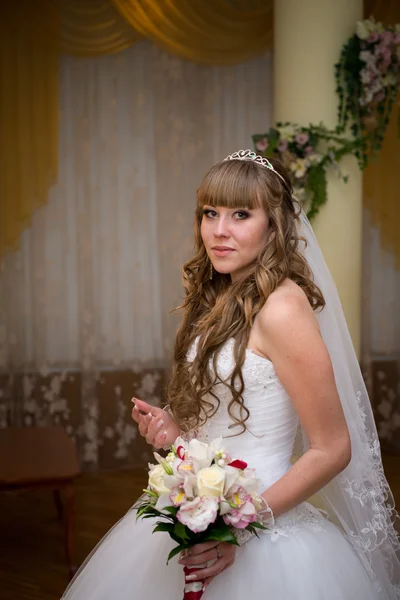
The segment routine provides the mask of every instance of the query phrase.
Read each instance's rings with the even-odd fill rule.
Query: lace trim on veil
[[[400,539],[395,527],[395,522],[399,517],[395,508],[392,493],[386,479],[381,458],[380,443],[377,435],[367,429],[367,415],[362,400],[362,392],[358,391],[357,396],[357,402],[360,418],[357,423],[358,434],[363,443],[364,452],[369,461],[359,461],[359,478],[350,480],[347,476],[345,471],[337,477],[338,480],[351,499],[359,503],[360,507],[369,506],[371,517],[358,534],[350,529],[346,531],[352,543],[370,574],[378,590],[382,589],[371,565],[372,561],[372,554],[379,549],[390,576],[393,577],[393,560],[400,549]],[[400,598],[400,584],[393,584],[392,589],[396,598]],[[366,464],[369,468],[366,472],[365,468]]]

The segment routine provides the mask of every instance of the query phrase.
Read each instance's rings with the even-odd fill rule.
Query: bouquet
[[[249,468],[243,460],[233,460],[222,446],[222,439],[218,438],[209,444],[202,443],[196,439],[186,442],[179,436],[165,458],[154,452],[157,465],[149,464],[149,472],[148,485],[134,507],[137,511],[137,518],[158,518],[153,532],[167,532],[177,545],[168,555],[167,562],[178,553],[202,542],[213,540],[239,545],[235,534],[244,529],[257,536],[257,529],[267,529],[262,523],[263,500],[257,491],[262,482],[255,477],[255,470]],[[185,584],[184,600],[200,599],[203,594],[203,580]],[[184,567],[185,574],[189,573],[189,567]]]

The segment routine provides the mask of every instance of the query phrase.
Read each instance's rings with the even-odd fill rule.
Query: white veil
[[[319,492],[325,509],[338,520],[375,583],[379,600],[393,600],[400,597],[400,540],[395,528],[396,513],[392,494],[384,474],[377,431],[370,402],[350,336],[337,290],[309,221],[304,212],[300,216],[299,233],[306,241],[306,247],[302,243],[302,252],[314,275],[314,281],[323,294],[327,305],[317,315],[322,335],[331,357],[336,381],[352,442],[352,458],[348,467]],[[300,439],[305,452],[308,442],[303,430]]]

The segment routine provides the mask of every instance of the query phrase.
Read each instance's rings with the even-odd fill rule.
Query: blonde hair
[[[272,171],[252,161],[236,160],[224,161],[212,167],[203,180],[198,191],[194,230],[195,244],[195,254],[183,267],[183,283],[186,293],[185,302],[178,308],[183,310],[182,320],[176,336],[173,369],[167,388],[167,397],[175,418],[184,431],[200,426],[218,410],[220,401],[213,391],[215,383],[224,383],[230,390],[232,398],[228,406],[228,411],[234,423],[242,427],[241,433],[247,429],[245,424],[250,415],[243,399],[244,384],[242,370],[251,329],[255,318],[272,292],[288,277],[302,288],[314,310],[324,307],[325,303],[321,292],[313,282],[311,270],[298,248],[300,240],[296,225],[301,209],[293,200],[291,182],[278,159],[271,159],[272,165],[282,178]],[[276,235],[271,235],[248,274],[238,281],[231,282],[230,275],[215,272],[210,281],[210,263],[200,232],[204,205],[251,209],[262,206],[269,219],[269,228]],[[217,363],[219,351],[229,338],[235,339],[234,352],[235,365],[230,377],[224,381],[218,376]],[[186,356],[197,337],[198,341],[196,356],[191,363]]]

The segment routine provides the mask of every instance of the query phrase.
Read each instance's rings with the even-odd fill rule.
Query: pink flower
[[[376,56],[374,56],[379,54],[380,45],[376,45],[378,46],[375,46],[375,54],[367,50],[362,51],[359,56],[360,60],[364,62],[370,67],[374,65],[376,60]]]
[[[385,94],[383,90],[382,90],[375,95],[373,99],[374,102],[380,102],[385,98]]]
[[[309,145],[304,148],[305,155],[308,156],[313,152],[313,150],[312,146]]]
[[[175,506],[180,506],[185,503],[186,499],[185,493],[183,488],[181,487],[173,489],[169,497],[174,507]]]
[[[385,60],[387,60],[391,58],[391,48],[390,48],[382,43],[381,43],[375,47],[375,51],[376,55],[378,58],[382,58]]]
[[[269,141],[268,143],[268,137],[264,137],[257,141],[255,145],[257,150],[261,152],[263,152],[267,149]]]
[[[391,44],[393,40],[394,35],[393,32],[389,31],[385,31],[380,34],[380,37],[383,45],[387,46]]]
[[[368,42],[372,43],[376,42],[379,38],[379,36],[378,32],[371,32],[368,38]]]
[[[185,502],[180,508],[176,515],[178,520],[184,525],[196,533],[205,531],[209,525],[215,521],[217,517],[219,502],[218,498],[211,496],[205,497],[196,497],[194,500]]]
[[[398,33],[395,33],[393,40],[394,44],[396,45],[400,44],[400,32],[396,32]]]
[[[373,70],[365,68],[360,71],[360,77],[363,84],[369,84],[372,80],[374,76]]]
[[[305,132],[301,132],[295,136],[295,139],[298,144],[303,146],[307,143],[309,139],[309,135]]]
[[[288,140],[282,138],[278,146],[278,151],[281,152],[285,152],[288,148]]]
[[[242,529],[246,528],[248,524],[253,522],[257,520],[256,511],[253,503],[249,501],[245,501],[238,509],[235,509],[228,513],[223,516],[224,522],[228,525],[232,525],[238,529]]]

